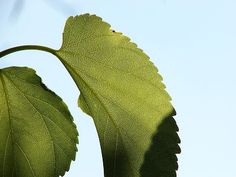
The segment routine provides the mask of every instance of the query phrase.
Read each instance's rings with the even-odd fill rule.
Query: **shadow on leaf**
[[[176,154],[180,153],[180,146],[179,148],[180,139],[177,133],[179,129],[174,118],[172,117],[176,114],[174,109],[171,114],[164,119],[162,123],[158,126],[158,130],[153,137],[151,146],[150,146],[145,155],[143,164],[142,165],[140,169],[140,176],[143,177],[176,177],[176,170],[178,169],[178,165],[177,161],[178,161]]]

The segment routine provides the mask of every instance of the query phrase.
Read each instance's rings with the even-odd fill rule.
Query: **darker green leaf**
[[[76,144],[78,143],[76,127],[70,114],[66,106],[60,98],[42,84],[41,79],[36,75],[34,70],[28,68],[10,67],[12,68],[0,69],[0,127],[0,177],[57,177],[64,174],[69,168],[71,161],[75,159],[76,150]]]

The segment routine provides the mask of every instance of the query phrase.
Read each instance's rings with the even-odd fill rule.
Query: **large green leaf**
[[[70,114],[66,106],[61,99],[43,85],[40,78],[35,73],[32,69],[27,68],[11,67],[12,68],[1,69],[0,72],[0,151],[0,177],[57,177],[60,175],[64,175],[65,171],[68,170],[72,159],[75,160],[76,146],[77,142],[78,144],[76,127]]]
[[[148,56],[126,37],[121,34],[110,29],[110,25],[104,22],[97,16],[85,14],[80,16],[70,17],[67,21],[63,36],[63,43],[61,49],[55,52],[68,70],[75,81],[81,92],[79,100],[79,105],[83,111],[93,117],[98,133],[102,150],[105,174],[106,177],[129,177],[150,176],[150,172],[154,174],[158,177],[173,177],[176,175],[177,163],[176,153],[179,152],[179,139],[176,133],[177,129],[175,122],[171,116],[176,114],[170,102],[170,97],[165,90],[165,86],[162,83],[162,78],[158,73],[156,68],[149,60]],[[154,156],[154,164],[150,165],[150,156]],[[164,131],[159,131],[159,126],[164,127]],[[171,120],[165,123],[167,118]],[[162,141],[157,141],[160,139],[165,139]],[[168,138],[159,138],[164,136]],[[161,125],[162,121],[164,125]]]

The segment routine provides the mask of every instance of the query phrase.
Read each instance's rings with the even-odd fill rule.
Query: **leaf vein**
[[[19,149],[21,151],[27,162],[34,177],[36,177],[36,176],[33,169],[29,159],[28,158],[25,152],[24,151],[16,141],[15,143]]]

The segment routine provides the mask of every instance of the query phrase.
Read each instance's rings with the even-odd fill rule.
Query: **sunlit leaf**
[[[0,177],[57,177],[64,174],[69,168],[71,161],[75,159],[77,139],[78,134],[72,118],[66,106],[60,98],[42,84],[41,80],[32,69],[26,68],[10,67],[12,68],[1,69],[0,72],[0,140]]]
[[[105,174],[106,177],[126,177],[151,176],[147,173],[154,172],[159,175],[155,177],[174,177],[177,167],[177,158],[175,154],[179,152],[179,139],[176,133],[177,129],[175,122],[172,117],[176,114],[170,102],[171,98],[167,93],[162,82],[162,78],[158,73],[156,67],[149,61],[149,57],[125,36],[110,29],[110,25],[104,22],[97,16],[85,14],[80,16],[70,17],[67,21],[63,36],[63,43],[61,49],[55,52],[56,54],[71,74],[81,92],[79,100],[79,105],[83,111],[90,115],[94,120],[99,136],[103,158]],[[150,166],[150,154],[155,159]],[[173,120],[165,123],[166,118]],[[165,161],[170,162],[169,166]],[[160,125],[163,121],[164,126]],[[158,140],[164,139],[163,142]],[[155,137],[157,133],[158,138]]]

